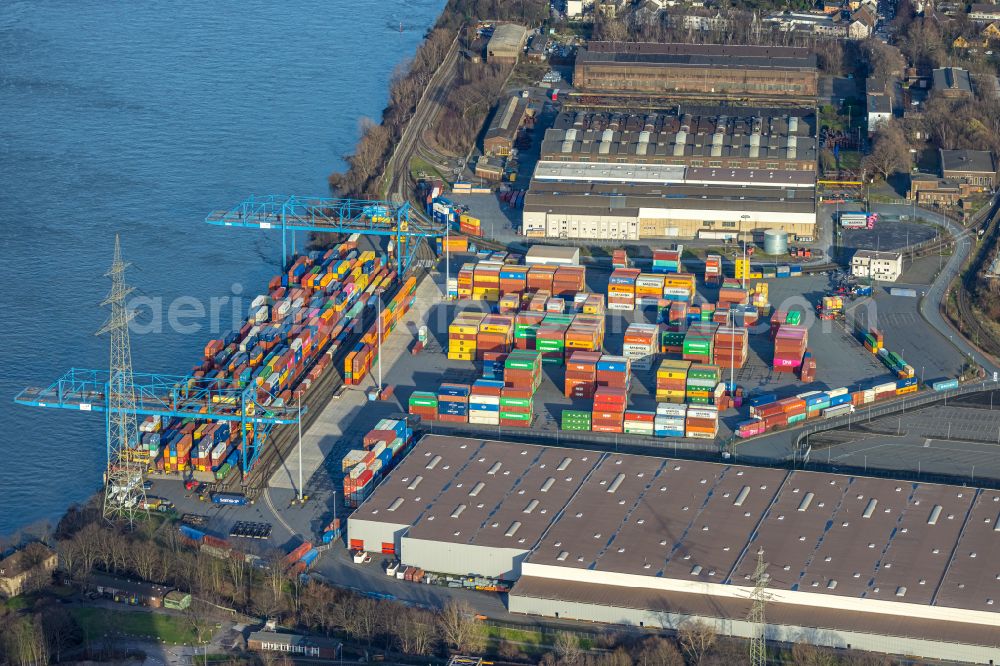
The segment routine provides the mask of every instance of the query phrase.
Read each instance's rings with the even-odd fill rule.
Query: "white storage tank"
[[[764,235],[764,253],[770,255],[782,255],[787,253],[788,249],[788,235],[786,231],[772,230],[765,230]]]

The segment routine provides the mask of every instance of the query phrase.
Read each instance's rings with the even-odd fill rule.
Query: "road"
[[[882,205],[877,207],[879,214],[913,215],[938,226],[943,226],[956,240],[955,249],[948,261],[928,289],[919,306],[921,316],[965,355],[983,367],[989,375],[994,372],[1000,372],[1000,368],[993,359],[984,354],[956,331],[942,314],[942,305],[951,284],[961,271],[962,267],[975,247],[974,235],[959,224],[943,216],[936,216],[926,211],[903,205]]]
[[[882,215],[901,215],[916,216],[936,226],[943,227],[957,240],[955,250],[927,290],[918,307],[922,318],[964,355],[971,358],[985,368],[988,378],[995,372],[1000,372],[1000,366],[972,345],[953,328],[942,315],[941,306],[951,283],[957,276],[975,245],[972,234],[959,224],[947,218],[905,205],[885,204],[872,207]],[[796,453],[796,439],[799,428],[779,431],[741,443],[737,449],[737,461],[754,462],[794,460]]]

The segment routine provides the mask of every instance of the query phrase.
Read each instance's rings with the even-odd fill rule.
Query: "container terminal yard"
[[[495,203],[521,221],[514,243],[492,241],[466,202],[474,200],[437,182],[421,182],[415,203],[257,196],[206,217],[209,224],[281,235],[282,271],[259,289],[240,328],[208,341],[187,375],[155,375],[132,370],[129,349],[125,249],[117,247],[111,272],[111,364],[107,371],[73,369],[50,385],[26,389],[15,400],[23,405],[101,412],[108,428],[105,513],[130,522],[155,509],[176,520],[183,543],[215,557],[244,556],[260,564],[277,549],[290,571],[368,594],[435,608],[458,597],[487,617],[674,628],[692,617],[706,621],[722,635],[749,637],[759,630],[747,613],[765,598],[767,639],[979,663],[1000,662],[1000,572],[989,555],[1000,546],[1000,401],[995,364],[947,327],[937,309],[973,243],[949,220],[893,225],[862,214],[852,229],[824,209],[818,196],[814,57],[799,49],[737,47],[724,69],[758,107],[716,107],[721,91],[700,100],[698,67],[719,65],[717,47],[593,45],[577,62],[579,80],[595,94],[618,93],[615,74],[627,62],[668,70],[691,88],[660,112],[607,113],[584,106],[552,114],[526,189],[497,188]],[[899,270],[890,283],[855,274],[835,244],[869,248],[871,262],[899,254]],[[953,242],[955,252],[933,264],[906,255],[912,242],[929,247]],[[791,98],[779,105],[758,81],[776,77]],[[600,260],[567,243],[610,246]],[[644,244],[641,256],[629,256],[626,240]]]

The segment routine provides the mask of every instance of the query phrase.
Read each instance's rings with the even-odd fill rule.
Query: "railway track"
[[[292,452],[297,441],[298,428],[294,425],[277,426],[271,431],[255,464],[246,477],[241,479],[241,474],[232,473],[224,481],[214,484],[213,491],[242,492],[253,499],[261,492],[273,474]],[[333,352],[330,366],[305,393],[302,398],[304,409],[301,430],[306,431],[313,425],[328,402],[344,385],[343,370],[344,359],[363,333],[375,320],[375,312],[369,308],[364,308],[362,317],[352,326],[353,334]],[[399,281],[395,290],[384,294],[384,298],[392,298],[402,281]],[[323,353],[317,355],[313,365],[330,349],[331,342]],[[311,367],[303,369],[302,377],[306,375]]]
[[[968,266],[960,275],[960,280],[948,291],[955,296],[956,317],[951,317],[946,308],[944,315],[967,339],[985,353],[994,358],[1000,358],[1000,343],[991,329],[983,324],[981,314],[977,313],[973,305],[971,295],[976,288],[982,268],[1000,239],[1000,228],[997,213],[1000,208],[1000,198],[988,215],[987,230],[980,247],[972,257]]]

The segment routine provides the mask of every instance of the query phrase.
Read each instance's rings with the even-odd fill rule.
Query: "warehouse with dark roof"
[[[425,437],[348,521],[351,546],[397,553],[403,563],[439,573],[483,575],[517,581],[508,597],[511,612],[643,626],[674,627],[692,616],[712,623],[723,634],[747,636],[752,629],[745,621],[758,552],[766,563],[768,638],[947,659],[987,662],[1000,657],[1000,567],[992,555],[1000,546],[1000,492],[973,488],[630,455],[431,435]]]
[[[818,90],[817,56],[807,48],[668,43],[591,42],[577,52],[573,83],[576,88],[587,91],[608,91],[706,95],[724,98],[815,98]]]

